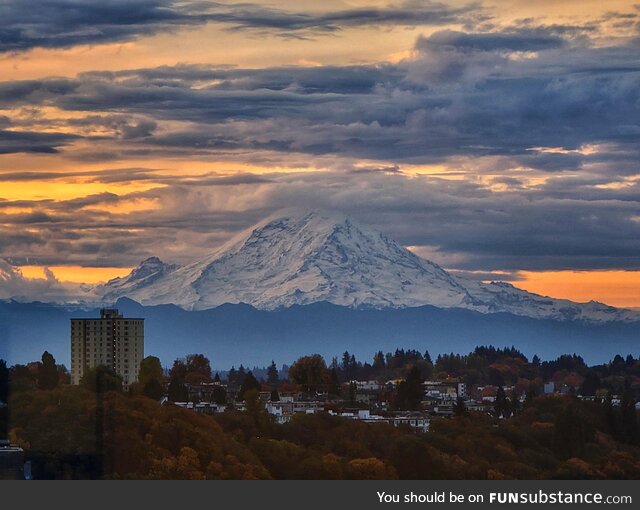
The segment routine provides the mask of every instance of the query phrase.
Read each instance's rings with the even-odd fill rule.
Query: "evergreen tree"
[[[525,396],[524,407],[526,408],[530,406],[537,395],[537,390],[533,387],[531,387],[526,391]]]
[[[510,410],[512,415],[515,416],[519,414],[521,409],[521,407],[520,396],[518,395],[516,390],[514,389],[511,395],[510,400]]]
[[[170,381],[168,388],[168,399],[173,402],[186,402],[189,398],[188,394],[188,390],[186,386],[182,380],[177,377],[173,377]]]
[[[227,392],[225,388],[221,386],[215,386],[212,392],[212,401],[218,405],[225,405],[227,402]]]
[[[267,371],[267,383],[271,385],[277,385],[279,382],[278,370],[276,366],[275,361],[272,360],[272,361]]]
[[[625,388],[621,402],[620,409],[623,434],[622,440],[634,444],[638,442],[638,428],[637,413],[635,407],[635,402],[629,381],[630,380],[625,380]]]
[[[385,359],[384,355],[382,351],[379,351],[374,355],[372,367],[374,371],[378,374],[384,370],[386,366]]]
[[[9,410],[8,406],[9,394],[9,371],[4,360],[0,359],[0,440],[6,439],[8,435],[9,423]]]
[[[8,403],[9,395],[9,369],[7,368],[6,361],[0,358],[0,402]]]
[[[337,396],[340,394],[340,385],[336,368],[332,367],[329,374],[329,385],[328,392],[330,395]]]
[[[236,383],[242,384],[246,376],[246,372],[245,367],[241,364],[237,372]]]
[[[279,402],[280,400],[279,394],[277,389],[275,386],[272,390],[270,397],[270,401],[273,402]]]
[[[593,370],[589,370],[586,375],[580,388],[580,394],[584,396],[595,396],[596,392],[600,387],[601,383],[600,379],[597,373]]]
[[[238,396],[239,400],[244,400],[247,393],[252,390],[259,392],[261,388],[261,385],[250,370],[246,375],[242,383],[239,394]]]
[[[343,375],[343,381],[349,381],[352,379],[351,366],[351,357],[348,351],[344,351],[342,358],[342,362],[341,366]]]
[[[349,393],[348,398],[349,402],[353,404],[356,401],[357,387],[356,383],[352,381],[352,382],[349,383]]]
[[[42,356],[41,362],[38,366],[38,387],[43,390],[52,390],[58,386],[59,378],[58,371],[54,357],[49,352],[45,351]]]
[[[397,407],[404,410],[415,410],[419,409],[424,393],[422,385],[423,379],[420,371],[417,366],[412,366],[405,380],[398,384],[396,408]]]
[[[456,401],[453,407],[454,415],[457,416],[464,416],[468,415],[468,412],[467,412],[465,403],[463,398],[459,396],[460,397],[457,397]]]
[[[494,415],[498,418],[502,417],[507,418],[511,415],[511,410],[509,401],[506,396],[506,394],[502,386],[499,386],[497,390],[496,397],[494,404]]]

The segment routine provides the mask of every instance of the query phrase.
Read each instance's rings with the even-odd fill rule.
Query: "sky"
[[[73,294],[80,286],[124,275],[149,255],[182,265],[205,255],[238,232],[283,207],[338,209],[379,230],[452,272],[485,280],[503,280],[544,295],[640,308],[640,3],[632,1],[552,0],[402,1],[355,0],[222,2],[159,0],[0,0],[0,298],[15,296],[46,300]]]

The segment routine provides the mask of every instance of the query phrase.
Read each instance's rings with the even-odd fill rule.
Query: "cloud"
[[[328,34],[349,28],[368,26],[419,26],[476,21],[484,18],[477,3],[455,8],[442,3],[426,1],[411,1],[384,7],[370,7],[320,12],[308,12],[277,9],[255,3],[228,3],[168,0],[104,0],[100,2],[89,0],[34,0],[30,2],[19,0],[6,0],[2,7],[3,26],[0,30],[0,52],[14,52],[37,48],[65,48],[80,45],[127,41],[146,36],[212,23],[220,24],[231,30],[248,30],[273,33],[280,36],[301,38],[321,34]]]
[[[45,278],[31,279],[24,277],[20,270],[6,261],[0,258],[0,299],[9,299],[11,298],[22,301],[31,301],[36,300],[44,302],[68,302],[76,300],[80,296],[89,296],[88,292],[82,289],[80,285],[62,283],[58,281],[50,270],[45,269]]]
[[[605,157],[610,150],[616,159],[629,152],[640,134],[640,91],[637,86],[640,75],[636,46],[627,41],[604,47],[591,44],[555,27],[515,27],[494,32],[472,33],[441,31],[417,40],[414,57],[396,64],[250,69],[187,65],[109,72],[86,73],[69,80],[50,79],[0,83],[0,106],[7,108],[55,108],[61,111],[59,122],[64,125],[64,111],[86,112],[88,116],[65,121],[78,135],[125,141],[114,148],[98,141],[78,158],[92,160],[150,154],[218,156],[237,153],[257,159],[268,153],[361,158],[389,162],[435,163],[462,156],[510,158],[513,168],[530,168],[545,172],[574,171]],[[56,150],[56,143],[26,145],[31,150]],[[12,120],[17,127],[35,130],[33,120]],[[600,153],[581,151],[586,145],[599,145]],[[563,150],[543,151],[535,148],[555,148]]]
[[[559,35],[554,35],[550,30],[540,29],[520,29],[507,32],[487,33],[467,33],[458,31],[446,30],[436,32],[427,38],[423,38],[418,41],[417,48],[422,50],[436,47],[454,49],[468,52],[479,51],[485,52],[492,51],[533,52],[560,48],[566,45],[567,41]]]
[[[589,27],[541,26],[525,22],[489,31],[438,31],[417,39],[412,56],[400,62],[359,65],[249,69],[201,65],[186,65],[84,73],[74,78],[0,82],[0,151],[60,152],[76,166],[62,174],[46,170],[0,170],[0,181],[74,180],[104,184],[109,191],[68,200],[0,201],[0,256],[17,263],[111,265],[130,266],[151,255],[182,264],[205,255],[236,233],[284,206],[340,209],[423,253],[437,254],[444,266],[463,271],[640,268],[639,176],[640,96],[637,40],[615,39],[604,45],[591,42]],[[246,6],[245,18],[226,18],[228,26],[282,31],[312,31],[311,20],[278,11],[263,19],[251,18],[253,6]],[[316,15],[314,29],[350,26],[351,19],[384,21],[393,17],[390,8],[378,16],[355,8],[320,24]],[[229,162],[229,171],[171,171],[172,160]],[[233,169],[237,163],[308,170],[256,174]],[[155,188],[128,194],[111,185],[142,180]],[[114,168],[97,171],[82,168],[82,162],[115,161]],[[145,168],[144,159],[165,160],[167,168]],[[434,164],[446,178],[413,173],[431,171]],[[146,208],[128,207],[145,200],[157,206]],[[119,160],[142,162],[122,169]]]
[[[232,236],[281,208],[300,207],[341,210],[374,227],[421,253],[435,254],[445,267],[469,271],[576,269],[639,269],[640,262],[640,222],[636,221],[640,191],[640,181],[630,181],[626,187],[601,189],[603,179],[554,178],[547,184],[532,188],[508,181],[511,191],[495,191],[478,183],[375,170],[364,173],[344,170],[240,176],[236,179],[206,175],[198,182],[197,176],[178,177],[166,186],[121,196],[106,192],[72,200],[30,204],[41,214],[18,213],[6,215],[1,222],[15,225],[0,232],[0,255],[17,263],[70,264],[132,266],[148,256],[156,255],[171,262],[186,263],[209,254]],[[158,208],[120,213],[114,208],[108,211],[96,209],[98,205],[119,205],[135,199],[155,200]]]
[[[59,148],[68,144],[79,137],[78,136],[64,133],[53,133],[4,130],[0,129],[0,154],[23,153],[57,153]]]

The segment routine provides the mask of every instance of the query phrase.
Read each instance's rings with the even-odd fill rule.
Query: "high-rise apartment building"
[[[127,318],[122,316],[117,309],[101,309],[101,318],[85,319],[71,319],[71,375],[73,384],[79,384],[86,370],[101,365],[109,367],[122,377],[125,388],[137,381],[140,364],[144,357],[144,318]]]

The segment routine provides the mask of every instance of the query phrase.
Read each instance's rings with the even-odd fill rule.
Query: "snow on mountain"
[[[202,310],[228,303],[248,303],[259,309],[270,310],[323,301],[350,307],[394,308],[430,305],[442,308],[466,308],[485,313],[506,312],[530,317],[566,320],[577,319],[598,322],[617,320],[639,320],[640,314],[596,303],[578,304],[570,301],[548,298],[523,291],[505,283],[486,284],[453,276],[434,263],[419,257],[379,232],[359,224],[345,215],[313,211],[301,212],[296,210],[274,216],[243,232],[206,258],[183,267],[169,266],[154,257],[145,261],[126,278],[117,278],[96,289],[106,302],[125,296],[147,305],[172,303],[188,310]]]
[[[105,300],[115,300],[122,296],[131,295],[137,291],[151,285],[176,270],[178,266],[163,263],[158,257],[150,257],[144,261],[128,275],[124,278],[116,278],[109,281],[104,285],[98,286],[95,290]]]

